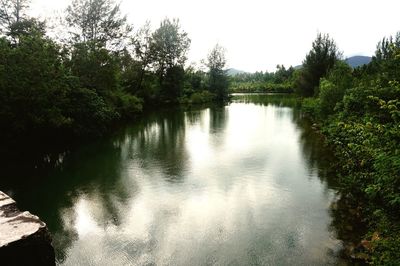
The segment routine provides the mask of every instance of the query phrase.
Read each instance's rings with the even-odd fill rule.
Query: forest
[[[61,142],[66,139],[83,138],[104,135],[112,125],[122,121],[134,121],[144,110],[166,105],[191,104],[229,101],[229,92],[273,92],[296,93],[301,100],[303,112],[311,117],[334,151],[338,161],[336,167],[342,194],[355,205],[368,229],[363,237],[369,262],[375,264],[400,265],[400,254],[400,159],[400,33],[391,37],[385,37],[379,42],[371,63],[353,69],[343,61],[342,54],[334,40],[328,34],[318,34],[299,69],[278,65],[275,72],[242,73],[229,78],[226,72],[225,49],[217,44],[205,57],[206,70],[192,66],[187,66],[187,53],[190,47],[190,37],[181,27],[179,20],[165,18],[154,31],[149,22],[134,30],[116,4],[109,0],[73,0],[65,13],[64,21],[69,33],[60,40],[50,36],[45,22],[26,14],[30,3],[26,0],[4,0],[0,4],[0,138],[11,147],[20,140],[49,140]]]
[[[182,103],[200,103],[212,101],[226,102],[228,95],[228,81],[224,69],[226,62],[224,48],[217,44],[207,57],[204,64],[208,69],[207,73],[192,66],[185,67],[190,41],[188,34],[181,28],[179,20],[166,18],[161,23],[158,28],[152,31],[150,21],[135,31],[121,13],[119,5],[109,0],[90,1],[82,0],[73,0],[61,21],[68,27],[68,34],[58,39],[48,36],[46,22],[27,15],[29,0],[7,0],[0,3],[0,132],[3,142],[22,139],[53,139],[57,141],[70,138],[97,136],[104,134],[111,125],[123,120],[132,120],[145,109],[163,105]]]

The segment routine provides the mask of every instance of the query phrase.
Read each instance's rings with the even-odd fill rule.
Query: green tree
[[[109,96],[112,91],[116,91],[119,85],[118,83],[119,67],[117,58],[111,52],[104,48],[93,49],[93,46],[89,43],[76,43],[71,52],[71,58],[69,62],[71,73],[75,76],[79,78],[80,86],[81,87],[94,90],[100,95],[105,97]]]
[[[210,91],[216,95],[218,101],[224,101],[228,99],[228,87],[229,85],[227,73],[224,69],[226,65],[225,49],[217,44],[211,51],[208,56],[206,64],[209,69],[208,76],[208,86]]]
[[[277,65],[277,69],[275,73],[274,74],[274,82],[278,84],[280,84],[286,82],[292,77],[294,70],[294,69],[291,65],[287,70],[284,65]]]
[[[59,51],[59,47],[54,42],[35,31],[28,35],[21,37],[19,43],[15,45],[5,38],[0,38],[0,116],[1,132],[6,133],[14,134],[18,136],[26,132],[33,134],[45,128],[53,130],[63,128],[69,125],[71,121],[63,111],[63,106],[67,99],[68,87],[66,80],[66,74]]]
[[[14,43],[18,42],[20,37],[23,35],[28,35],[34,32],[38,32],[39,34],[44,35],[45,33],[45,23],[33,18],[29,17],[26,12],[29,6],[30,0],[0,0],[0,33],[10,38]]]
[[[316,89],[319,87],[320,79],[325,76],[334,65],[341,57],[341,53],[339,52],[336,44],[333,39],[332,40],[328,34],[324,34],[318,33],[316,40],[312,43],[312,48],[306,57],[303,63],[303,67],[300,72],[295,82],[295,85],[298,93],[304,96],[312,96],[318,93]]]
[[[185,78],[188,85],[187,86],[190,90],[190,92],[198,92],[206,88],[206,84],[205,86],[207,74],[203,71],[199,69],[196,69],[195,66],[189,66],[189,67],[185,69]]]
[[[28,9],[29,0],[1,0],[0,3],[0,32],[8,34],[13,24],[19,23],[25,20],[27,18],[26,11],[27,7]]]
[[[173,102],[177,102],[182,95],[183,89],[184,88],[185,74],[183,66],[178,65],[167,68],[167,71],[163,85],[163,88],[161,92],[161,100],[168,103]]]
[[[385,37],[382,41],[377,44],[377,49],[370,65],[371,65],[368,72],[370,75],[374,76],[378,75],[383,83],[384,80],[386,86],[389,82],[395,80],[400,82],[400,64],[398,58],[398,52],[400,48],[400,31],[393,37],[391,36],[387,38]]]
[[[187,59],[186,55],[188,50],[190,46],[190,40],[186,32],[182,31],[180,27],[179,20],[175,19],[171,20],[166,17],[161,23],[159,28],[153,33],[151,47],[154,58],[153,65],[157,72],[160,78],[161,82],[167,73],[167,69],[176,66],[183,66]]]
[[[120,6],[112,0],[73,0],[71,4],[67,9],[66,20],[70,28],[74,43],[87,42],[95,44],[95,47],[106,47],[119,48],[123,43],[122,41],[126,38],[131,30],[131,27],[126,22],[126,16],[121,16],[120,11]]]
[[[186,55],[190,45],[190,40],[186,32],[182,31],[180,27],[179,20],[175,19],[171,20],[167,18],[161,22],[160,26],[152,35],[151,51],[153,60],[152,65],[156,72],[158,77],[161,97],[169,102],[178,100],[173,98],[182,94],[176,90],[179,88],[184,88],[181,86],[176,86],[171,83],[171,79],[177,81],[177,78],[182,76],[183,66],[187,59]],[[168,80],[165,79],[168,75]]]
[[[154,58],[152,46],[152,36],[150,22],[146,22],[144,26],[137,31],[132,39],[132,44],[135,58],[138,60],[136,65],[139,67],[139,74],[136,82],[136,91],[141,91],[144,77],[147,70],[150,66]]]
[[[332,114],[337,103],[341,102],[346,91],[351,88],[353,84],[352,69],[348,64],[342,61],[337,61],[336,63],[326,78],[322,78],[320,84],[319,92],[320,106],[320,113],[325,116]]]

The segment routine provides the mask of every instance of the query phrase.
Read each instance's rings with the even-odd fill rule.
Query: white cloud
[[[127,14],[130,21],[137,27],[143,25],[146,20],[151,20],[154,26],[158,26],[160,20],[166,17],[175,17],[180,19],[183,29],[188,32],[192,42],[189,60],[196,62],[205,57],[215,43],[219,43],[227,49],[228,66],[248,71],[265,70],[273,71],[277,64],[283,64],[287,66],[300,64],[311,47],[311,43],[316,36],[317,32],[329,33],[336,41],[340,49],[348,56],[357,54],[372,55],[378,42],[382,37],[394,34],[400,29],[400,21],[397,14],[400,9],[400,2],[396,0],[302,0],[248,0],[244,1],[230,0],[204,0],[200,1],[182,0],[156,0],[136,1],[124,0],[122,4],[122,12]],[[32,7],[34,14],[45,16],[51,15],[52,11],[65,8],[68,4],[69,0],[33,0]]]

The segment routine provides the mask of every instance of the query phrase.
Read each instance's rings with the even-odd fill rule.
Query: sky
[[[167,17],[179,19],[183,30],[187,32],[191,40],[191,47],[188,55],[189,63],[193,62],[199,65],[200,60],[206,58],[208,53],[217,43],[226,48],[227,66],[249,72],[262,71],[274,71],[277,64],[282,64],[287,67],[301,64],[318,33],[328,33],[335,41],[345,57],[356,55],[373,55],[377,44],[383,37],[393,35],[400,30],[400,20],[398,14],[400,7],[400,0],[247,0],[243,1],[231,0],[121,0],[121,12],[127,15],[129,22],[137,29],[149,20],[154,28],[158,26],[161,20]],[[33,15],[43,18],[51,17],[55,12],[61,15],[71,0],[32,0],[31,8]]]

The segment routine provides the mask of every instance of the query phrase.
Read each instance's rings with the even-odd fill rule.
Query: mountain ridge
[[[357,55],[355,56],[349,57],[344,60],[347,64],[349,64],[352,68],[356,68],[360,66],[365,65],[370,63],[372,59],[373,58],[369,56],[365,56]]]
[[[353,68],[356,68],[360,66],[365,65],[370,63],[372,59],[373,58],[369,56],[355,55],[356,56],[347,57],[347,58],[343,60]],[[248,73],[255,73],[253,72],[248,72],[234,68],[225,69],[228,76],[235,76],[239,74]],[[295,68],[293,69],[301,69],[302,67],[302,65],[298,65],[293,67]]]

